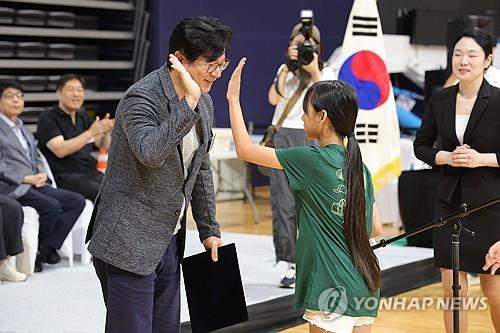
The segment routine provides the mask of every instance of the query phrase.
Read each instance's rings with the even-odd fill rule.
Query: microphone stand
[[[460,264],[459,256],[460,242],[459,238],[461,230],[463,229],[467,231],[472,238],[476,234],[472,231],[464,227],[461,222],[463,218],[475,212],[486,208],[495,204],[500,203],[500,197],[471,208],[469,208],[465,203],[461,204],[459,210],[449,215],[439,218],[435,221],[420,227],[412,231],[401,234],[392,238],[379,240],[381,241],[372,247],[373,250],[383,247],[398,240],[418,234],[429,229],[442,226],[451,221],[454,221],[452,235],[452,259],[453,281],[452,289],[453,293],[452,301],[453,315],[453,333],[459,333],[459,315],[460,303],[459,291],[461,288],[459,280],[459,274]]]

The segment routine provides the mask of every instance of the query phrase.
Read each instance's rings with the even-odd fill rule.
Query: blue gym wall
[[[315,17],[315,22],[322,34],[323,59],[328,59],[334,49],[341,44],[353,0],[284,0],[266,1],[258,0],[250,1],[232,0],[186,0],[182,1],[148,0],[149,10],[151,14],[149,37],[151,44],[148,67],[151,70],[161,66],[166,59],[168,47],[168,39],[174,26],[183,18],[201,15],[217,17],[233,28],[233,43],[227,57],[232,60],[232,64],[214,85],[211,92],[215,106],[216,127],[229,127],[229,123],[225,93],[229,77],[239,59],[244,56],[248,58],[243,77],[242,103],[246,121],[254,121],[257,133],[262,133],[262,128],[271,122],[273,108],[267,103],[267,92],[276,72],[278,66],[282,63],[292,27],[299,22],[300,9],[313,9]],[[500,0],[481,0],[477,1],[461,0],[375,0],[378,5],[384,32],[393,34],[397,32],[397,13],[401,9],[421,8],[440,11],[455,11],[463,13],[497,15],[500,11]],[[268,179],[258,176],[253,169],[253,181],[255,185],[265,184]],[[497,22],[497,34],[500,34],[500,23]]]
[[[149,9],[151,14],[150,37],[151,45],[148,68],[151,70],[164,64],[168,49],[168,40],[173,27],[183,18],[201,15],[217,17],[233,28],[233,40],[231,48],[227,56],[232,62],[230,66],[212,88],[211,95],[214,100],[216,127],[229,127],[229,122],[225,97],[225,92],[230,75],[239,59],[244,56],[248,58],[244,73],[242,95],[242,104],[246,121],[254,121],[257,127],[267,125],[271,120],[273,109],[267,102],[267,92],[276,72],[278,66],[282,63],[292,27],[299,22],[301,9],[313,9],[316,23],[322,35],[323,59],[328,58],[336,47],[342,43],[343,36],[352,4],[352,0],[317,0],[301,1],[297,0],[279,1],[239,1],[219,0],[215,1],[191,0],[179,1],[151,0]]]

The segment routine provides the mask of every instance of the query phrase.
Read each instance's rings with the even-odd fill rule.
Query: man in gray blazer
[[[24,127],[22,121],[17,117],[24,111],[24,94],[21,87],[16,81],[2,80],[0,84],[0,173],[3,179],[11,179],[0,187],[1,192],[18,201],[22,206],[31,206],[37,210],[40,224],[38,237],[39,241],[39,249],[35,264],[35,271],[40,272],[43,268],[42,263],[55,264],[61,260],[55,249],[59,249],[85,206],[85,200],[82,195],[62,189],[56,189],[48,185],[48,178],[37,150],[37,146],[32,133]]]
[[[213,83],[228,65],[225,53],[229,46],[232,34],[230,28],[213,18],[200,17],[182,20],[172,32],[169,45],[169,60],[166,65],[152,72],[135,84],[127,91],[117,107],[107,170],[100,189],[87,235],[90,239],[89,250],[94,255],[94,265],[101,284],[107,311],[105,332],[175,332],[180,330],[180,262],[183,256],[186,228],[186,211],[190,204],[203,246],[212,252],[212,260],[217,261],[217,249],[222,243],[218,224],[215,217],[215,198],[209,152],[212,140],[213,104],[208,93]]]

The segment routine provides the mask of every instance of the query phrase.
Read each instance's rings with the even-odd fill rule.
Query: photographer
[[[277,131],[273,138],[273,144],[275,148],[284,148],[298,146],[312,145],[313,141],[307,140],[305,136],[303,119],[303,101],[306,90],[315,82],[322,80],[329,80],[334,78],[333,72],[328,68],[323,66],[323,62],[320,58],[321,53],[319,29],[312,23],[312,15],[306,18],[302,17],[302,22],[296,25],[292,31],[284,64],[279,67],[276,77],[268,92],[269,103],[276,106],[272,122]],[[297,234],[295,204],[294,196],[290,189],[285,175],[282,170],[273,169],[270,174],[271,188],[271,200],[273,223],[273,235],[277,261],[284,261],[288,262],[288,268],[280,283],[281,288],[295,288],[295,247]]]

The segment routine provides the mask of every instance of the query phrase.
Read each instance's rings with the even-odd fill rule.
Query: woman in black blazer
[[[441,167],[442,179],[438,190],[435,212],[436,217],[442,217],[458,210],[461,204],[465,203],[470,207],[500,197],[500,89],[491,86],[484,78],[484,72],[491,64],[493,43],[490,36],[479,30],[463,32],[455,44],[452,59],[453,74],[460,80],[457,85],[444,89],[433,95],[426,110],[422,124],[416,135],[414,146],[416,156],[428,164]],[[481,286],[484,294],[488,297],[492,320],[497,332],[500,332],[500,270],[493,277],[483,272],[484,257],[490,246],[500,238],[500,205],[496,205],[473,214],[462,220],[463,226],[475,232],[474,238],[463,229],[460,235],[460,296],[466,296],[468,291],[467,276],[466,272],[480,273]],[[451,244],[453,222],[434,229],[434,262],[441,270],[444,293],[446,297],[452,297],[452,267]],[[444,311],[446,331],[452,332],[452,311]],[[467,315],[465,311],[461,311],[460,328],[467,328]]]

